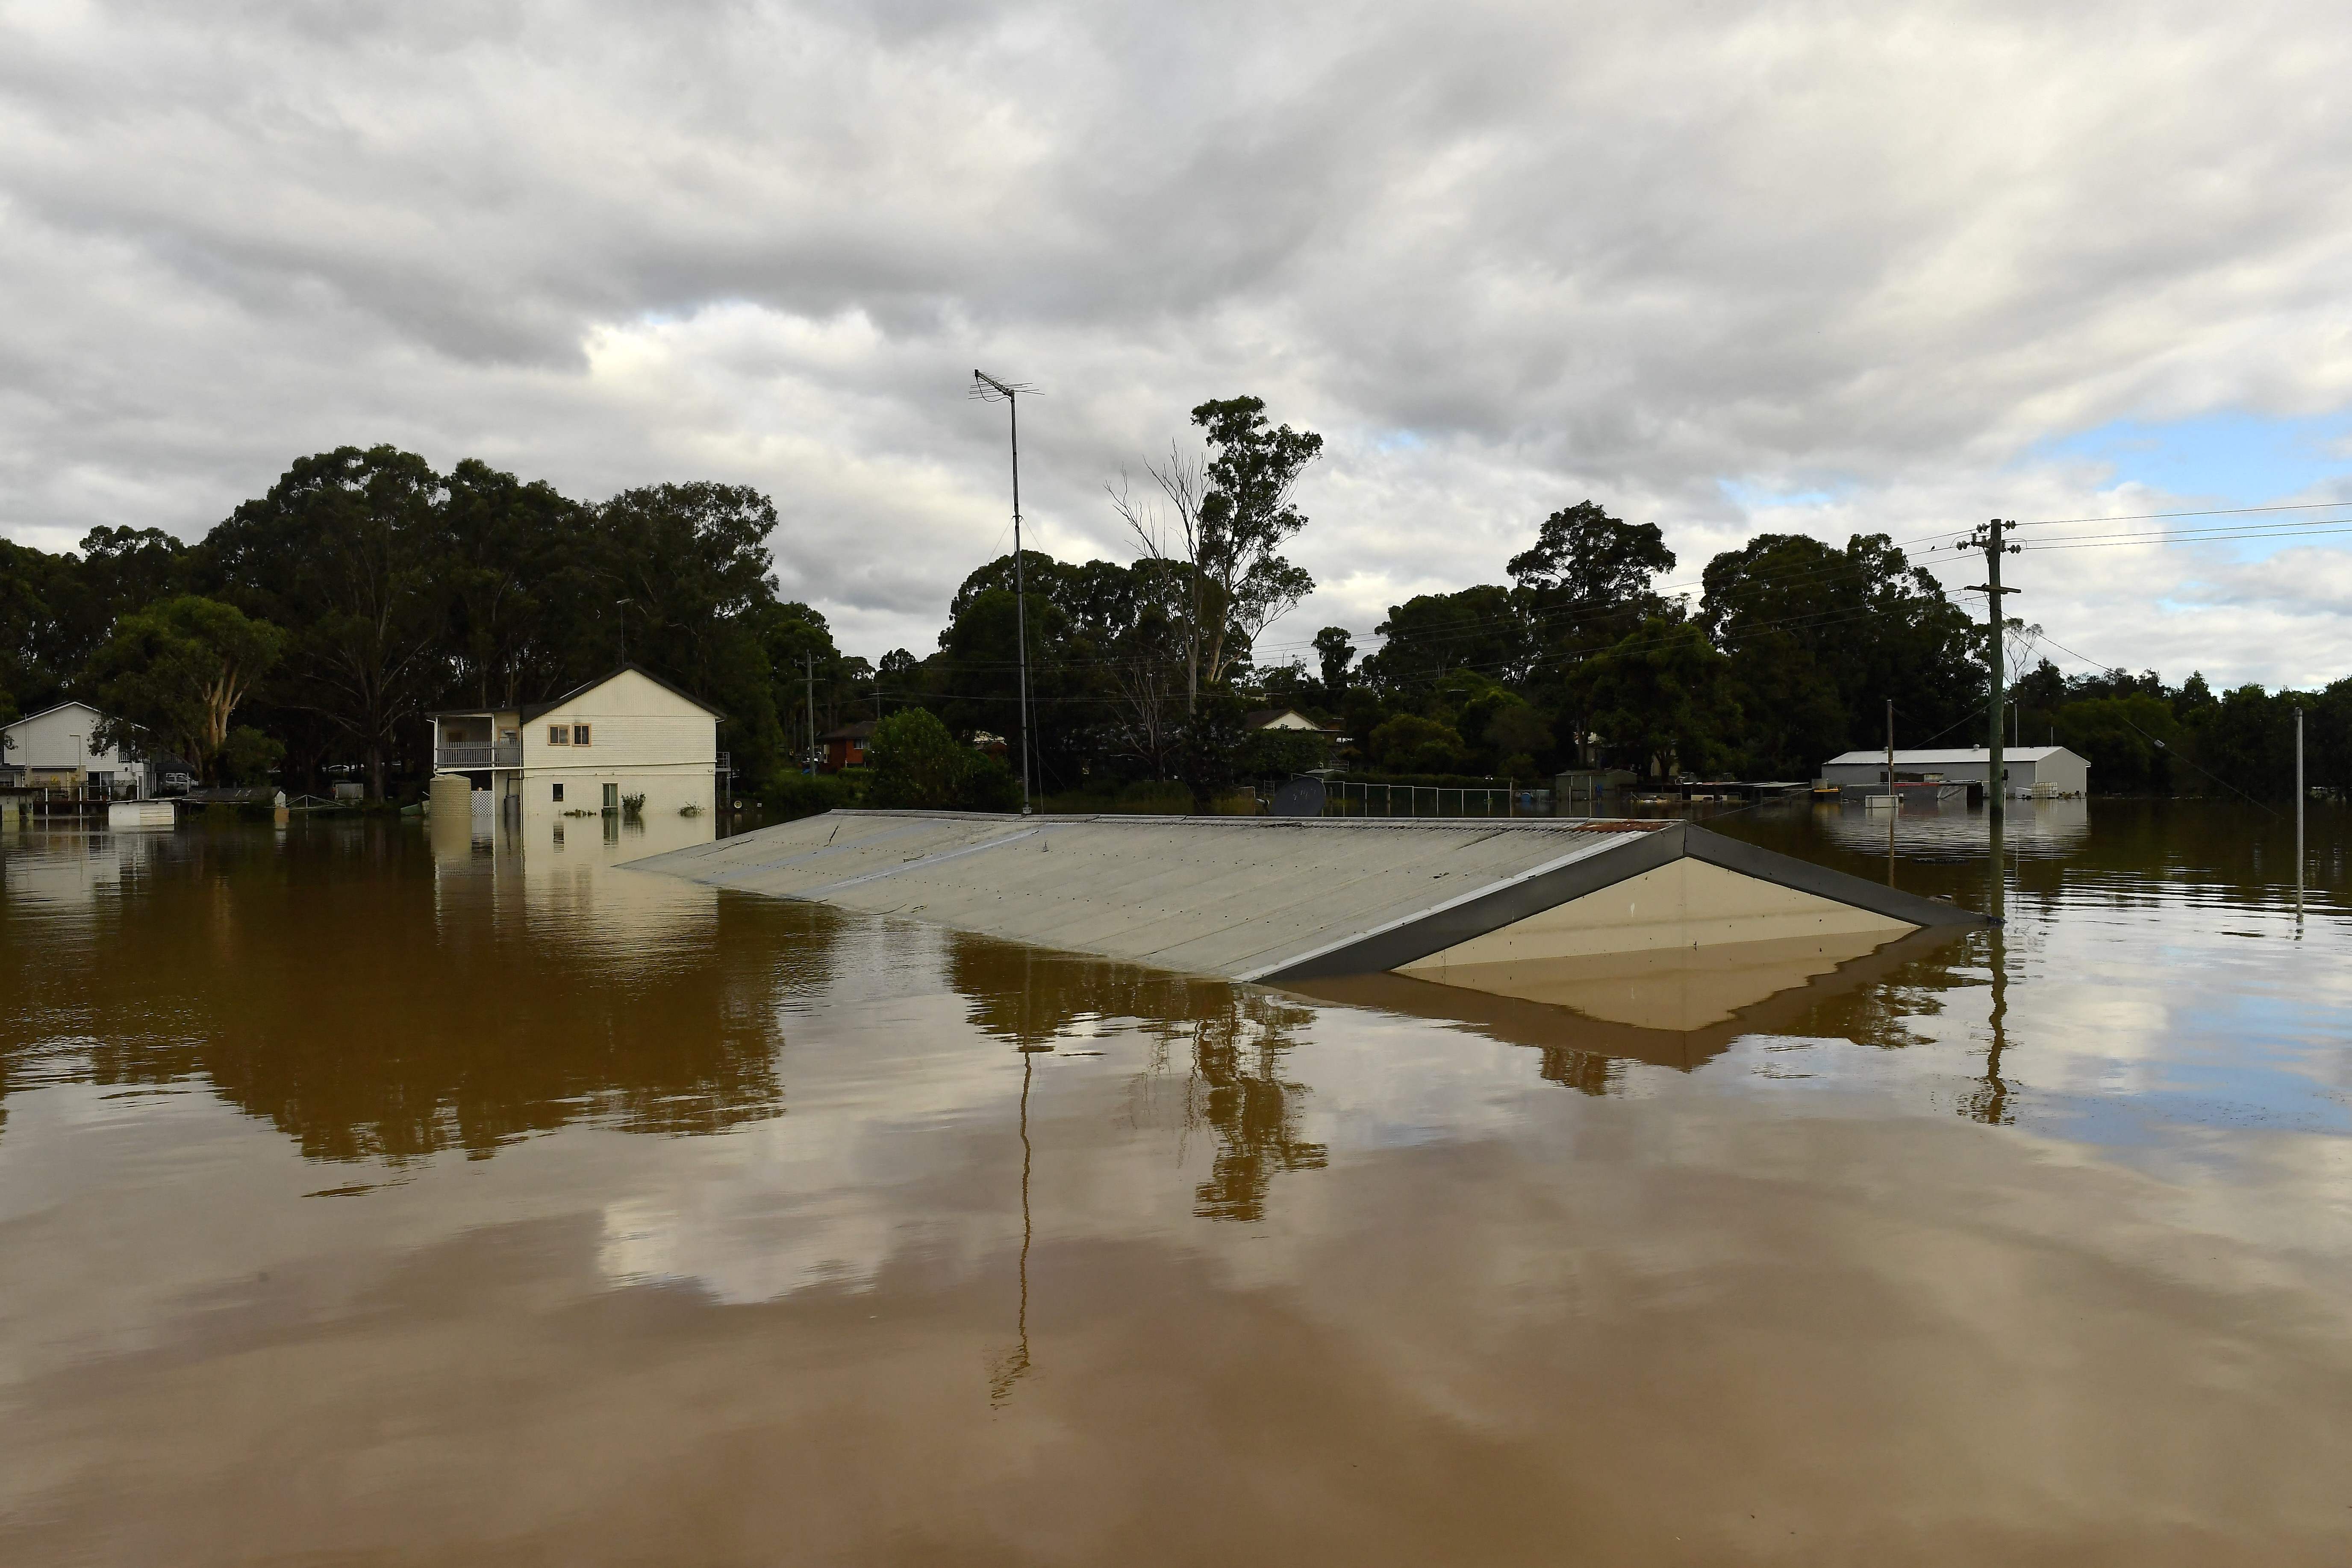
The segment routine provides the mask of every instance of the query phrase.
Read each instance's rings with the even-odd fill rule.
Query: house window
[[[552,784],[552,801],[556,804],[562,804],[564,800],[564,784],[560,782]]]
[[[570,742],[570,725],[558,723],[548,726],[548,743],[552,746],[562,746],[568,745]]]
[[[602,785],[602,809],[607,813],[618,812],[620,805],[617,783],[606,783]]]
[[[591,725],[584,723],[578,723],[572,726],[572,744],[578,746],[587,746],[591,744]]]

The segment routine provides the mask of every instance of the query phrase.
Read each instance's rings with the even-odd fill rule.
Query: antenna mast
[[[1025,626],[1025,587],[1019,485],[1017,419],[1018,395],[1034,393],[1035,389],[1022,384],[1007,384],[975,369],[970,395],[984,401],[1004,400],[1008,405],[1011,447],[1016,605],[1016,627],[1019,698],[1019,739],[1023,787],[1023,815],[1030,815],[1032,792],[1028,673]]]

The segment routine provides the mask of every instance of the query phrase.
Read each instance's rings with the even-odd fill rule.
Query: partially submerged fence
[[[1445,786],[1327,780],[1323,815],[1334,816],[1478,817],[1549,816],[1553,815],[1553,792],[1549,789],[1518,785],[1512,780],[1500,786]]]

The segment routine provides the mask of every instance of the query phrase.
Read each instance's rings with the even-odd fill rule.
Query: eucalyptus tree
[[[785,744],[774,700],[777,676],[768,654],[769,612],[778,602],[768,540],[779,522],[772,501],[753,488],[703,482],[647,486],[621,492],[595,508],[595,555],[583,575],[592,587],[591,616],[612,634],[608,648],[596,637],[604,659],[643,664],[720,710],[737,766],[761,777],[774,765]]]
[[[104,714],[96,741],[100,745],[128,743],[150,755],[165,751],[187,759],[206,775],[230,742],[231,721],[257,684],[278,661],[289,639],[279,627],[247,616],[231,605],[198,595],[179,595],[118,618],[86,668],[85,680]]]
[[[357,749],[365,763],[369,797],[383,799],[388,761],[400,735],[449,684],[440,528],[446,484],[422,458],[383,445],[364,450],[350,447],[299,459],[262,498],[243,503],[206,538],[205,552],[218,596],[292,632],[292,641],[268,694],[272,704],[318,716]]]
[[[1633,633],[1650,617],[1670,615],[1671,606],[1656,589],[1656,580],[1675,568],[1677,560],[1657,524],[1627,522],[1590,500],[1551,512],[1538,526],[1534,544],[1507,562],[1511,599],[1528,665],[1524,682],[1559,710],[1570,753],[1582,761],[1594,720],[1588,700],[1595,686],[1582,667]]]
[[[476,459],[465,459],[450,471],[439,516],[438,572],[448,623],[446,634],[452,699],[507,707],[562,690],[594,672],[581,646],[579,610],[591,602],[587,557],[594,520],[593,510],[541,481],[526,482]]]
[[[1978,672],[1982,634],[1929,572],[1913,565],[1885,534],[1853,535],[1843,549],[1803,535],[1767,533],[1715,557],[1705,569],[1700,623],[1732,662],[1733,679],[1748,721],[1751,764],[1776,777],[1801,777],[1829,754],[1881,738],[1886,700],[1895,701],[1899,734],[1923,740],[1956,726],[1982,703]]]
[[[1156,574],[1155,581],[1170,596],[1160,608],[1180,632],[1188,714],[1197,710],[1202,687],[1222,684],[1235,666],[1247,660],[1258,636],[1314,590],[1312,576],[1279,553],[1309,521],[1295,503],[1295,489],[1305,469],[1321,455],[1321,436],[1268,424],[1260,397],[1205,401],[1192,410],[1192,423],[1205,432],[1204,447],[1195,455],[1171,442],[1168,459],[1145,465],[1161,501],[1138,500],[1123,486],[1110,491],[1115,506],[1144,558],[1180,569]]]

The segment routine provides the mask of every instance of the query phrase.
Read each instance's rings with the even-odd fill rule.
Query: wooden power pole
[[[2000,562],[2002,554],[2018,552],[2019,546],[2006,541],[2006,531],[2015,523],[1992,518],[1966,544],[1983,551],[1987,561],[1988,583],[1970,586],[1970,591],[1986,592],[1989,605],[1989,759],[1987,786],[1988,807],[1992,822],[1999,825],[2005,814],[2005,782],[2006,679],[2004,667],[2004,616],[2001,597],[2020,590],[2001,586]]]

